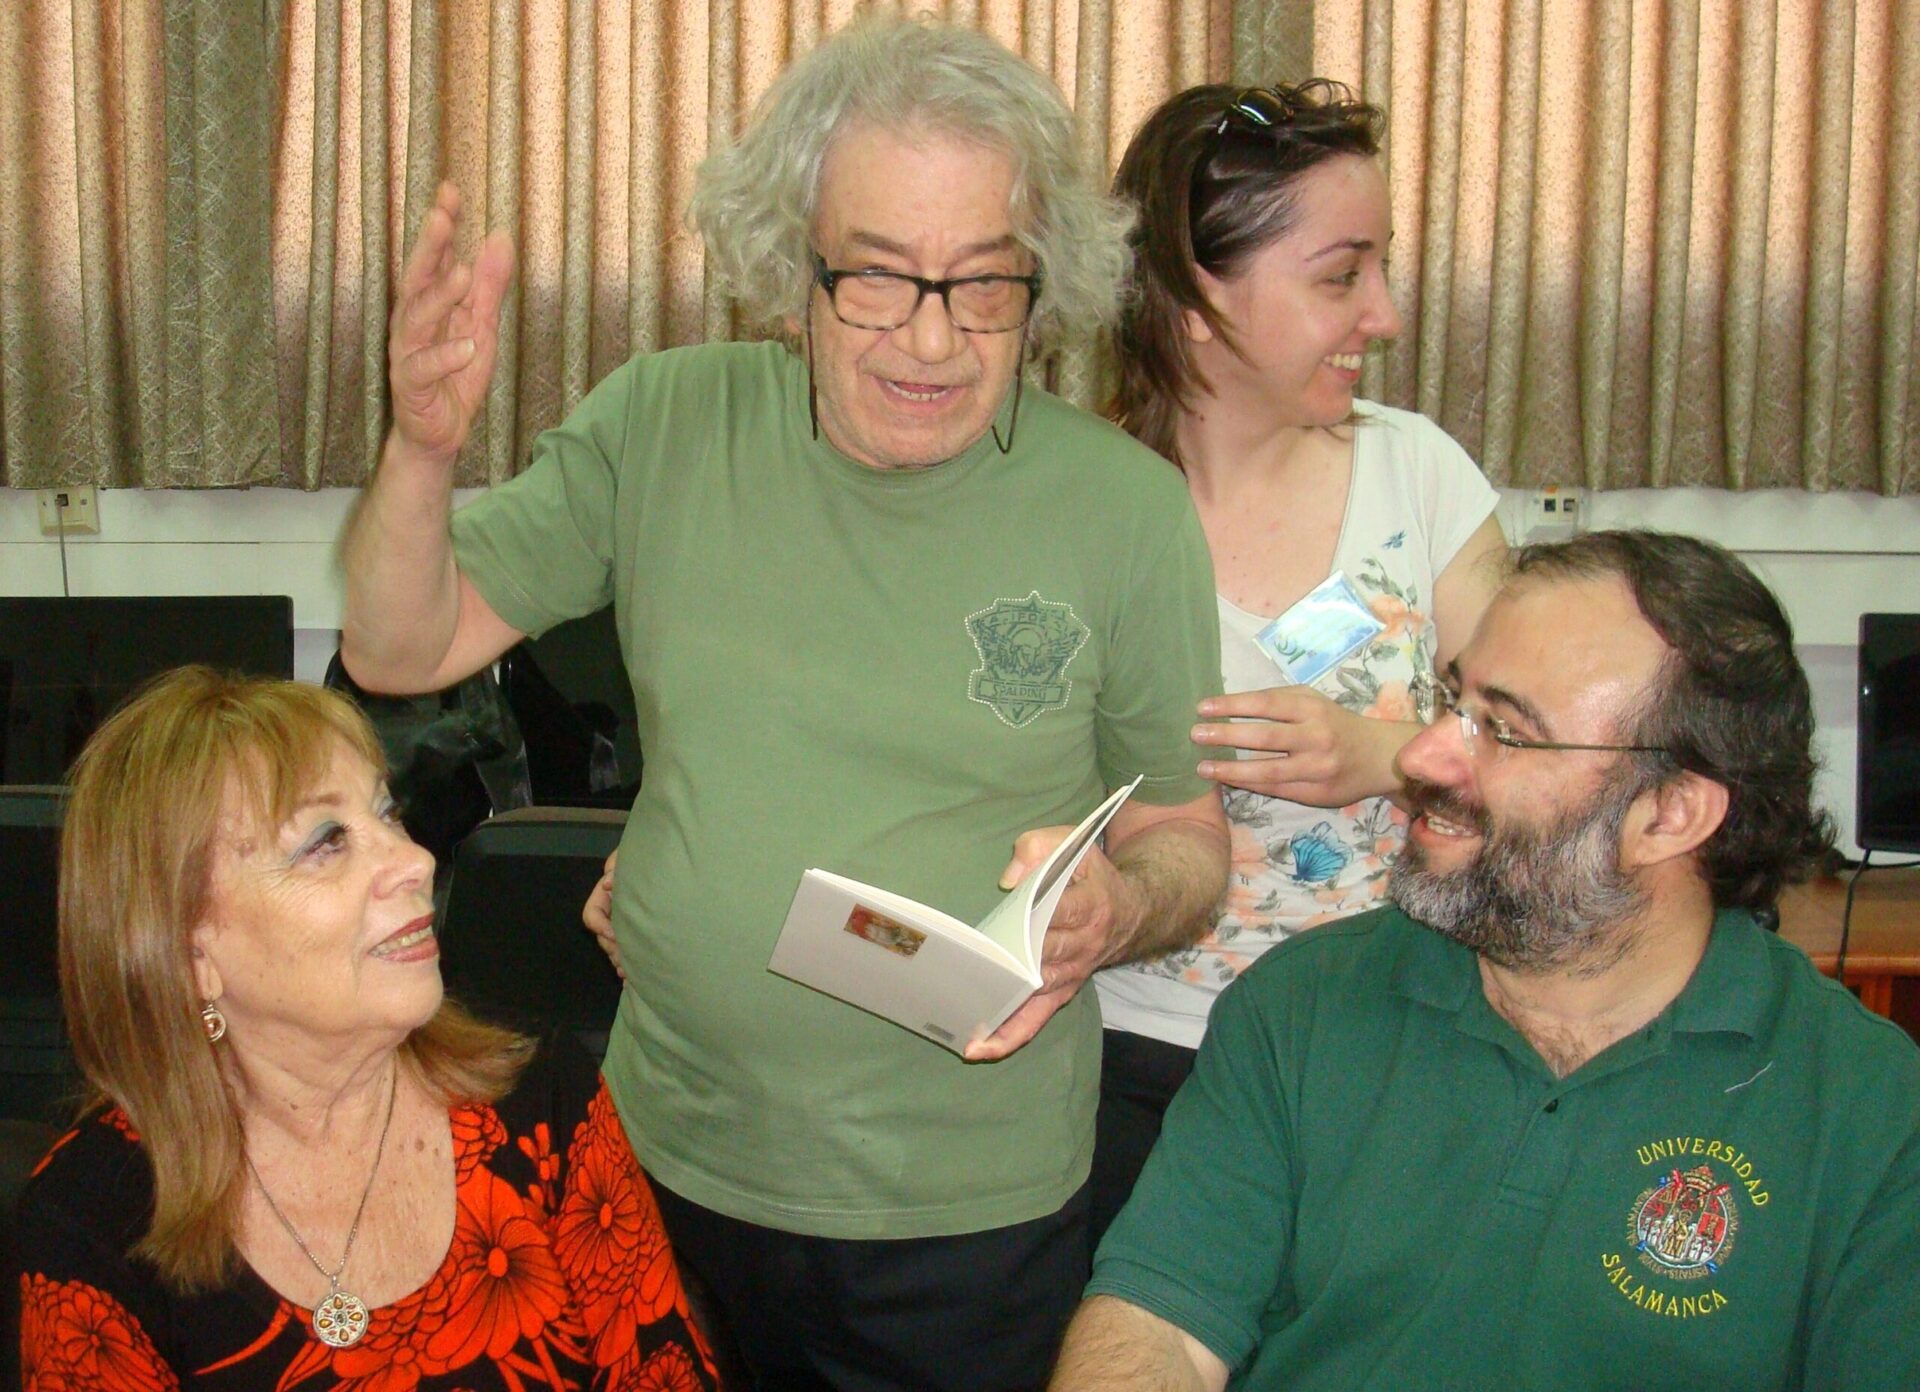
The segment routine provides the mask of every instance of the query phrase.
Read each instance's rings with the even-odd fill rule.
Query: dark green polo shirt
[[[1720,1389],[1920,1387],[1920,1050],[1740,911],[1721,914],[1696,976],[1663,1015],[1560,1080],[1485,1000],[1472,954],[1390,908],[1305,933],[1272,952],[1220,999],[1196,1065],[1130,1203],[1102,1245],[1089,1292],[1118,1296],[1182,1326],[1236,1369],[1234,1387],[1355,1392],[1367,1388]]]

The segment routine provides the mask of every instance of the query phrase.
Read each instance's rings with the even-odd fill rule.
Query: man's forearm
[[[394,433],[389,434],[377,469],[349,519],[340,550],[347,596],[342,629],[342,659],[354,679],[369,690],[399,693],[435,690],[437,672],[453,641],[459,612],[458,579],[450,542],[451,468],[446,462],[414,457]]]
[[[1118,846],[1109,857],[1128,889],[1128,907],[1123,932],[1114,935],[1102,966],[1157,957],[1197,942],[1210,925],[1226,886],[1229,857],[1228,837],[1223,827],[1196,820],[1181,819],[1159,822]]]
[[[1224,1386],[1226,1366],[1179,1328],[1115,1297],[1096,1295],[1083,1304],[1071,1323],[1048,1392],[1100,1392],[1123,1389],[1133,1392],[1209,1392]]]

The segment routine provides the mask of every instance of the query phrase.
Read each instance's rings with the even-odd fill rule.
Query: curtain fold
[[[272,106],[264,37],[257,24],[242,22],[235,10],[168,0],[161,29],[165,59],[164,300],[161,318],[165,372],[163,404],[154,410],[145,373],[135,383],[144,424],[158,416],[158,430],[141,434],[160,447],[141,449],[141,482],[175,485],[210,476],[222,483],[252,482],[272,476],[276,443],[272,422],[271,322],[265,295],[268,267],[256,230],[265,225],[268,192],[259,150],[233,140],[234,129],[265,129]],[[101,152],[109,175],[124,164],[134,147]],[[117,323],[89,325],[90,336],[116,333]],[[219,93],[217,120],[199,93]],[[95,223],[82,207],[82,238],[88,231]],[[123,49],[129,69],[139,52]]]
[[[199,5],[192,0],[131,0],[119,5],[35,3],[0,6],[0,435],[0,479],[15,485],[90,481],[115,486],[223,485],[267,481],[277,474],[278,453],[266,227],[269,195],[265,132],[274,100],[264,31],[252,7]]]
[[[133,0],[26,0],[0,6],[0,130],[7,135],[0,173],[0,483],[183,486],[360,484],[376,458],[387,416],[385,330],[405,251],[441,177],[456,181],[466,202],[460,249],[468,255],[488,228],[506,228],[518,253],[494,383],[457,472],[461,484],[501,481],[523,466],[532,440],[631,353],[742,333],[730,304],[705,282],[701,245],[682,220],[697,163],[714,140],[731,139],[761,93],[788,62],[855,15],[856,0]],[[1174,89],[1227,71],[1233,0],[950,0],[882,7],[932,11],[986,30],[1048,71],[1078,105],[1078,130],[1091,156],[1109,166],[1143,114]],[[1090,404],[1101,389],[1097,362],[1074,352],[1041,368],[1061,391]]]

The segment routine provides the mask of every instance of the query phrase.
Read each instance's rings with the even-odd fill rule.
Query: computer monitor
[[[1857,796],[1855,841],[1864,849],[1920,853],[1920,614],[1873,613],[1860,617]]]
[[[0,884],[7,888],[0,895],[0,935],[8,947],[0,956],[0,997],[57,996],[56,933],[58,846],[65,790],[46,786],[20,787],[0,787]]]
[[[68,1047],[62,1019],[57,970],[57,884],[60,825],[64,806],[64,790],[56,787],[0,787],[0,932],[7,949],[0,956],[0,1119],[60,1123],[70,1112],[69,1104],[79,1091],[79,1076]]]
[[[193,597],[0,597],[0,784],[59,784],[90,733],[130,692],[161,671],[193,662],[222,669],[291,679],[293,675],[292,600],[285,596],[201,596]]]

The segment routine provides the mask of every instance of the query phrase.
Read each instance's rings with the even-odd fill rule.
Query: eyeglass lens
[[[928,290],[940,290],[954,327],[967,332],[1005,332],[1021,327],[1031,310],[1032,294],[1028,282],[1015,277],[976,277],[928,285],[904,276],[881,273],[861,273],[836,276],[830,296],[835,314],[849,326],[878,330],[893,330],[910,321]]]
[[[1470,757],[1481,757],[1483,749],[1479,722],[1468,709],[1459,704],[1457,698],[1445,683],[1432,674],[1423,672],[1415,677],[1411,689],[1416,715],[1424,725],[1432,725],[1450,714],[1458,719],[1463,742]]]

